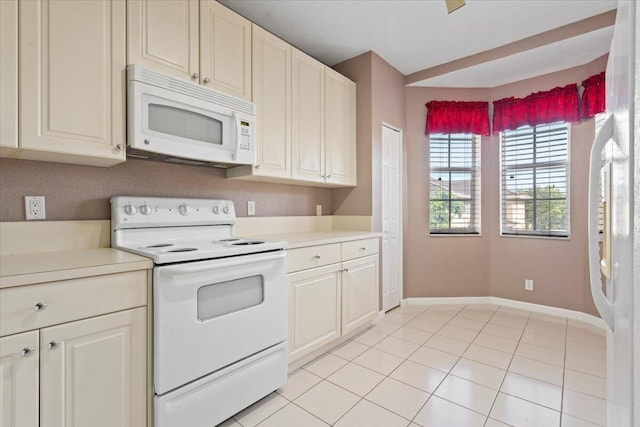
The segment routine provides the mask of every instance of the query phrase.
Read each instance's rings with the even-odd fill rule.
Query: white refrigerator
[[[613,39],[606,71],[606,119],[595,139],[591,152],[590,167],[589,236],[589,251],[591,290],[597,309],[607,325],[607,427],[628,427],[640,425],[640,220],[640,32],[639,10],[635,0],[619,0]],[[601,159],[605,160],[604,174],[606,178],[604,235],[601,249],[598,232],[598,202],[601,197],[600,180],[602,174]],[[604,288],[601,273],[606,277]]]

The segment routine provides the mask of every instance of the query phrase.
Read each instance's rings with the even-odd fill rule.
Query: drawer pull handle
[[[57,340],[52,340],[54,341],[49,342],[48,346],[50,350],[52,350],[58,348],[60,346],[61,342]]]
[[[345,272],[348,272],[350,270],[348,269],[345,269],[341,271]]]
[[[315,260],[319,260],[321,258],[320,255],[315,255],[314,258]]]
[[[48,306],[46,303],[42,302],[37,302],[34,307],[35,311],[44,311],[47,307]]]
[[[360,246],[359,251],[363,252],[366,251],[366,248],[364,247],[361,247]]]
[[[22,357],[26,357],[32,355],[35,351],[36,350],[32,347],[26,347],[22,349],[21,354]]]

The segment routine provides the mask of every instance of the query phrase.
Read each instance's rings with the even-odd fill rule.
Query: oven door
[[[284,251],[265,253],[155,267],[154,272],[154,386],[156,394],[161,395],[189,382],[209,374],[286,340],[287,328],[286,260]]]

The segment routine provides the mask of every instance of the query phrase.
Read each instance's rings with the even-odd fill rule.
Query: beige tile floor
[[[388,427],[401,426],[448,427],[551,426],[580,427],[604,425],[606,408],[606,343],[604,331],[583,322],[495,305],[461,305],[407,306],[391,310],[382,322],[291,374],[287,385],[223,423],[224,427],[240,426],[307,427],[331,425],[345,427]]]

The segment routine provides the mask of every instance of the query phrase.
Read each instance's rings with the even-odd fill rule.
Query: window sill
[[[511,238],[516,238],[539,239],[551,240],[562,241],[570,241],[572,237],[568,236],[551,236],[537,235],[515,234],[506,234],[500,233],[500,237]]]
[[[431,237],[482,237],[482,233],[429,233],[428,236]]]

